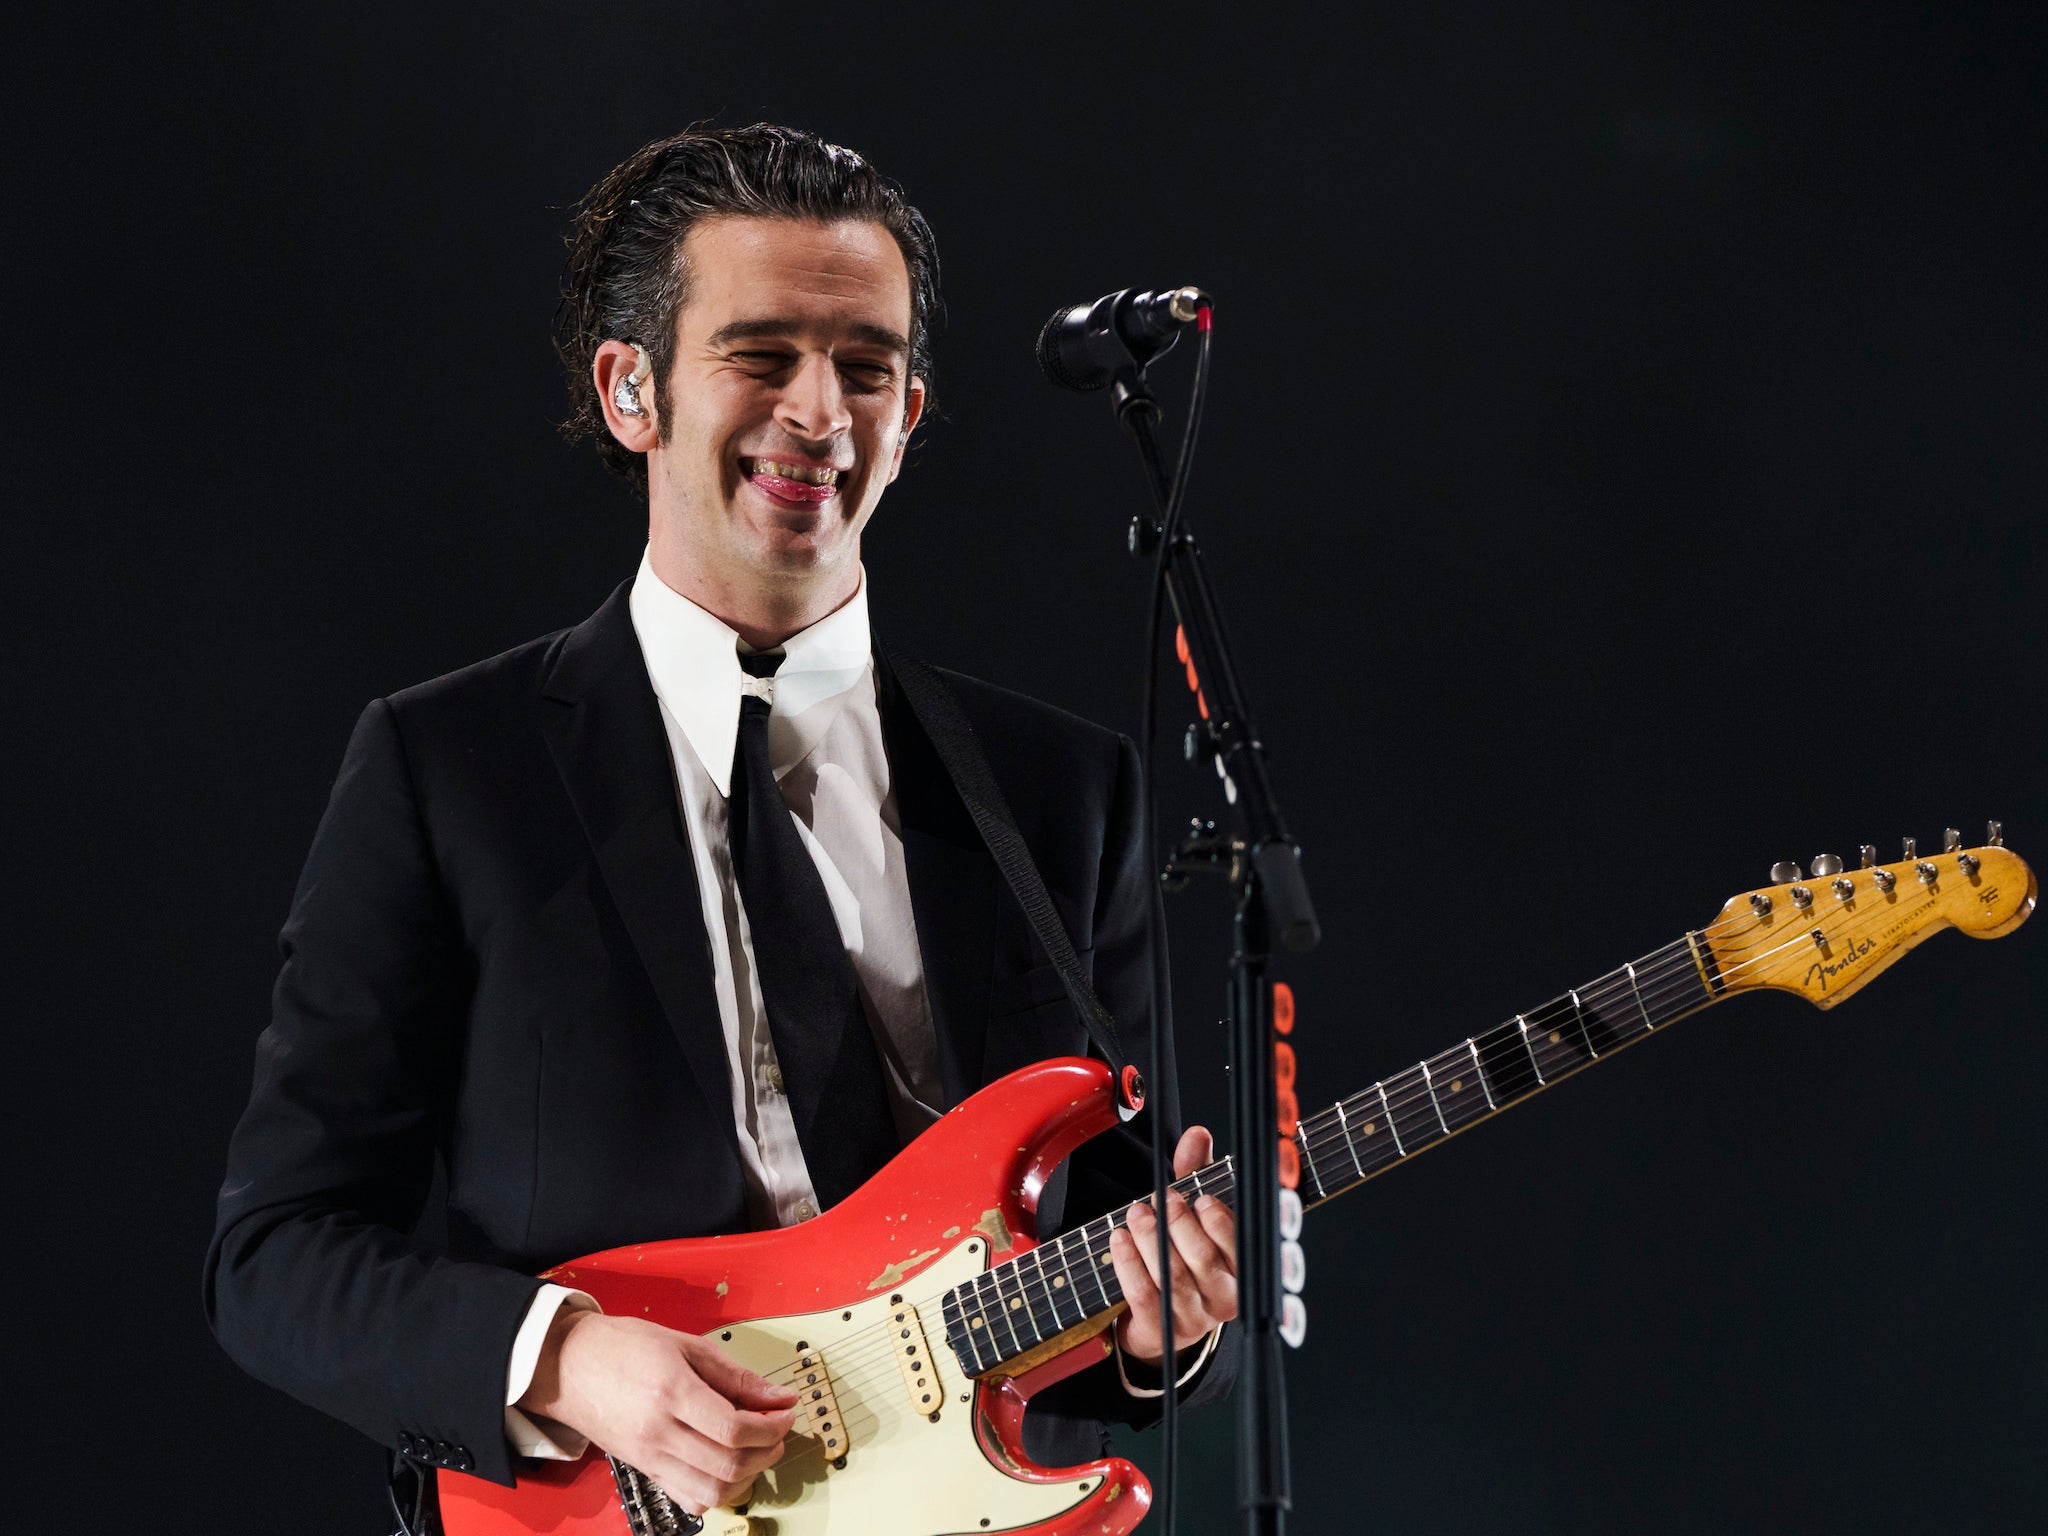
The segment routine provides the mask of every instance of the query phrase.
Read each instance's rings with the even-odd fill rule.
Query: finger
[[[1172,1221],[1177,1206],[1183,1224],[1191,1219],[1185,1203],[1178,1195],[1168,1194],[1169,1234],[1176,1239],[1170,1253],[1175,1337],[1178,1343],[1202,1336],[1214,1323],[1207,1316],[1209,1301],[1204,1285],[1190,1268],[1178,1247],[1178,1235],[1173,1232]],[[1163,1308],[1158,1280],[1157,1230],[1149,1208],[1134,1206],[1129,1216],[1130,1237],[1148,1278],[1145,1319],[1163,1335]],[[1235,1308],[1235,1276],[1209,1281],[1221,1291],[1227,1290],[1230,1307]]]
[[[742,1408],[770,1411],[789,1407],[797,1401],[798,1395],[792,1388],[775,1384],[744,1366],[714,1345],[698,1340],[701,1347],[690,1352],[691,1362],[705,1382],[730,1402]]]
[[[782,1446],[739,1448],[718,1444],[686,1425],[679,1425],[673,1452],[679,1460],[703,1474],[723,1492],[750,1482],[780,1458]]]
[[[1206,1127],[1197,1125],[1188,1128],[1178,1141],[1173,1160],[1175,1178],[1184,1177],[1214,1161],[1214,1146],[1213,1137]]]
[[[1132,1204],[1126,1213],[1126,1233],[1142,1263],[1153,1288],[1157,1289],[1159,1272],[1157,1224],[1154,1211],[1150,1204]]]
[[[1234,1214],[1227,1205],[1211,1196],[1202,1196],[1195,1204],[1195,1211],[1204,1229],[1215,1244],[1234,1274],[1236,1254]]]
[[[699,1377],[693,1375],[677,1390],[672,1407],[673,1415],[682,1425],[692,1428],[723,1447],[736,1448],[778,1445],[793,1425],[796,1412],[794,1406],[766,1411],[755,1411],[739,1408]]]
[[[1192,1205],[1176,1193],[1169,1196],[1167,1212],[1169,1229],[1175,1253],[1201,1281],[1228,1268],[1223,1252]]]
[[[673,1456],[656,1456],[648,1458],[651,1464],[643,1469],[661,1488],[677,1506],[694,1516],[700,1516],[710,1507],[721,1502],[722,1488],[704,1472]]]
[[[1111,1257],[1124,1298],[1136,1317],[1156,1321],[1159,1308],[1159,1295],[1156,1283],[1148,1266],[1144,1245],[1129,1231],[1117,1228],[1111,1235]]]
[[[1168,1255],[1177,1318],[1187,1315],[1188,1298],[1200,1296],[1198,1280],[1181,1248],[1179,1227],[1186,1224],[1189,1216],[1185,1201],[1177,1194],[1169,1193],[1167,1204],[1167,1218],[1169,1238]],[[1157,1246],[1155,1237],[1153,1244],[1155,1251]]]
[[[1235,1268],[1234,1226],[1227,1208],[1206,1196],[1193,1215],[1195,1225],[1199,1227],[1208,1246],[1207,1258],[1197,1279],[1206,1321],[1201,1331],[1238,1316],[1239,1292]]]

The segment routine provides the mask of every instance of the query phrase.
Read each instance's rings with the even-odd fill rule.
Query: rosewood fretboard
[[[1302,1119],[1295,1141],[1303,1163],[1299,1190],[1305,1205],[1320,1204],[1662,1027],[1715,1002],[1725,991],[1707,945],[1692,934]],[[1123,1296],[1109,1258],[1109,1236],[1125,1220],[1121,1210],[1087,1223],[946,1292],[942,1299],[945,1336],[965,1372],[986,1375],[1118,1306]],[[1229,1202],[1235,1197],[1234,1169],[1228,1158],[1175,1182],[1171,1187],[1191,1199],[1204,1194]]]

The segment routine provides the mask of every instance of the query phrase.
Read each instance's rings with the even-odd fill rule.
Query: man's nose
[[[852,421],[836,366],[828,356],[813,353],[802,359],[781,396],[776,411],[778,422],[795,435],[810,442],[823,442],[849,429]]]

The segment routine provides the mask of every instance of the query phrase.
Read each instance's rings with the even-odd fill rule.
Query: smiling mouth
[[[743,458],[742,463],[749,477],[767,477],[785,480],[820,488],[833,488],[841,475],[841,470],[788,463],[767,458]]]

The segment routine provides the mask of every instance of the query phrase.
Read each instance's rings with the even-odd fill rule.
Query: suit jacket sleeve
[[[1112,804],[1106,824],[1094,922],[1093,981],[1099,997],[1114,1018],[1125,1050],[1147,1079],[1147,1108],[1142,1114],[1089,1142],[1070,1159],[1066,1225],[1071,1226],[1136,1199],[1153,1190],[1149,1141],[1153,1114],[1163,1115],[1170,1147],[1183,1129],[1169,997],[1161,995],[1156,1011],[1163,1067],[1155,1080],[1149,1057],[1148,1003],[1153,993],[1151,912],[1161,900],[1159,884],[1149,864],[1145,833],[1148,803],[1133,742],[1119,737]],[[1049,1390],[1041,1400],[1061,1412],[1144,1428],[1159,1421],[1161,1399],[1136,1397],[1124,1391],[1112,1363],[1079,1373]],[[1194,1405],[1224,1397],[1236,1378],[1238,1329],[1226,1327],[1202,1373],[1178,1393],[1183,1404]]]
[[[519,1322],[540,1282],[507,1269],[456,1260],[414,1236],[448,1113],[471,979],[470,959],[429,849],[397,717],[380,699],[359,720],[280,937],[283,958],[270,1025],[259,1038],[251,1100],[233,1136],[204,1278],[207,1313],[218,1340],[249,1372],[412,1456],[511,1483],[511,1454],[503,1432],[505,1366]]]

